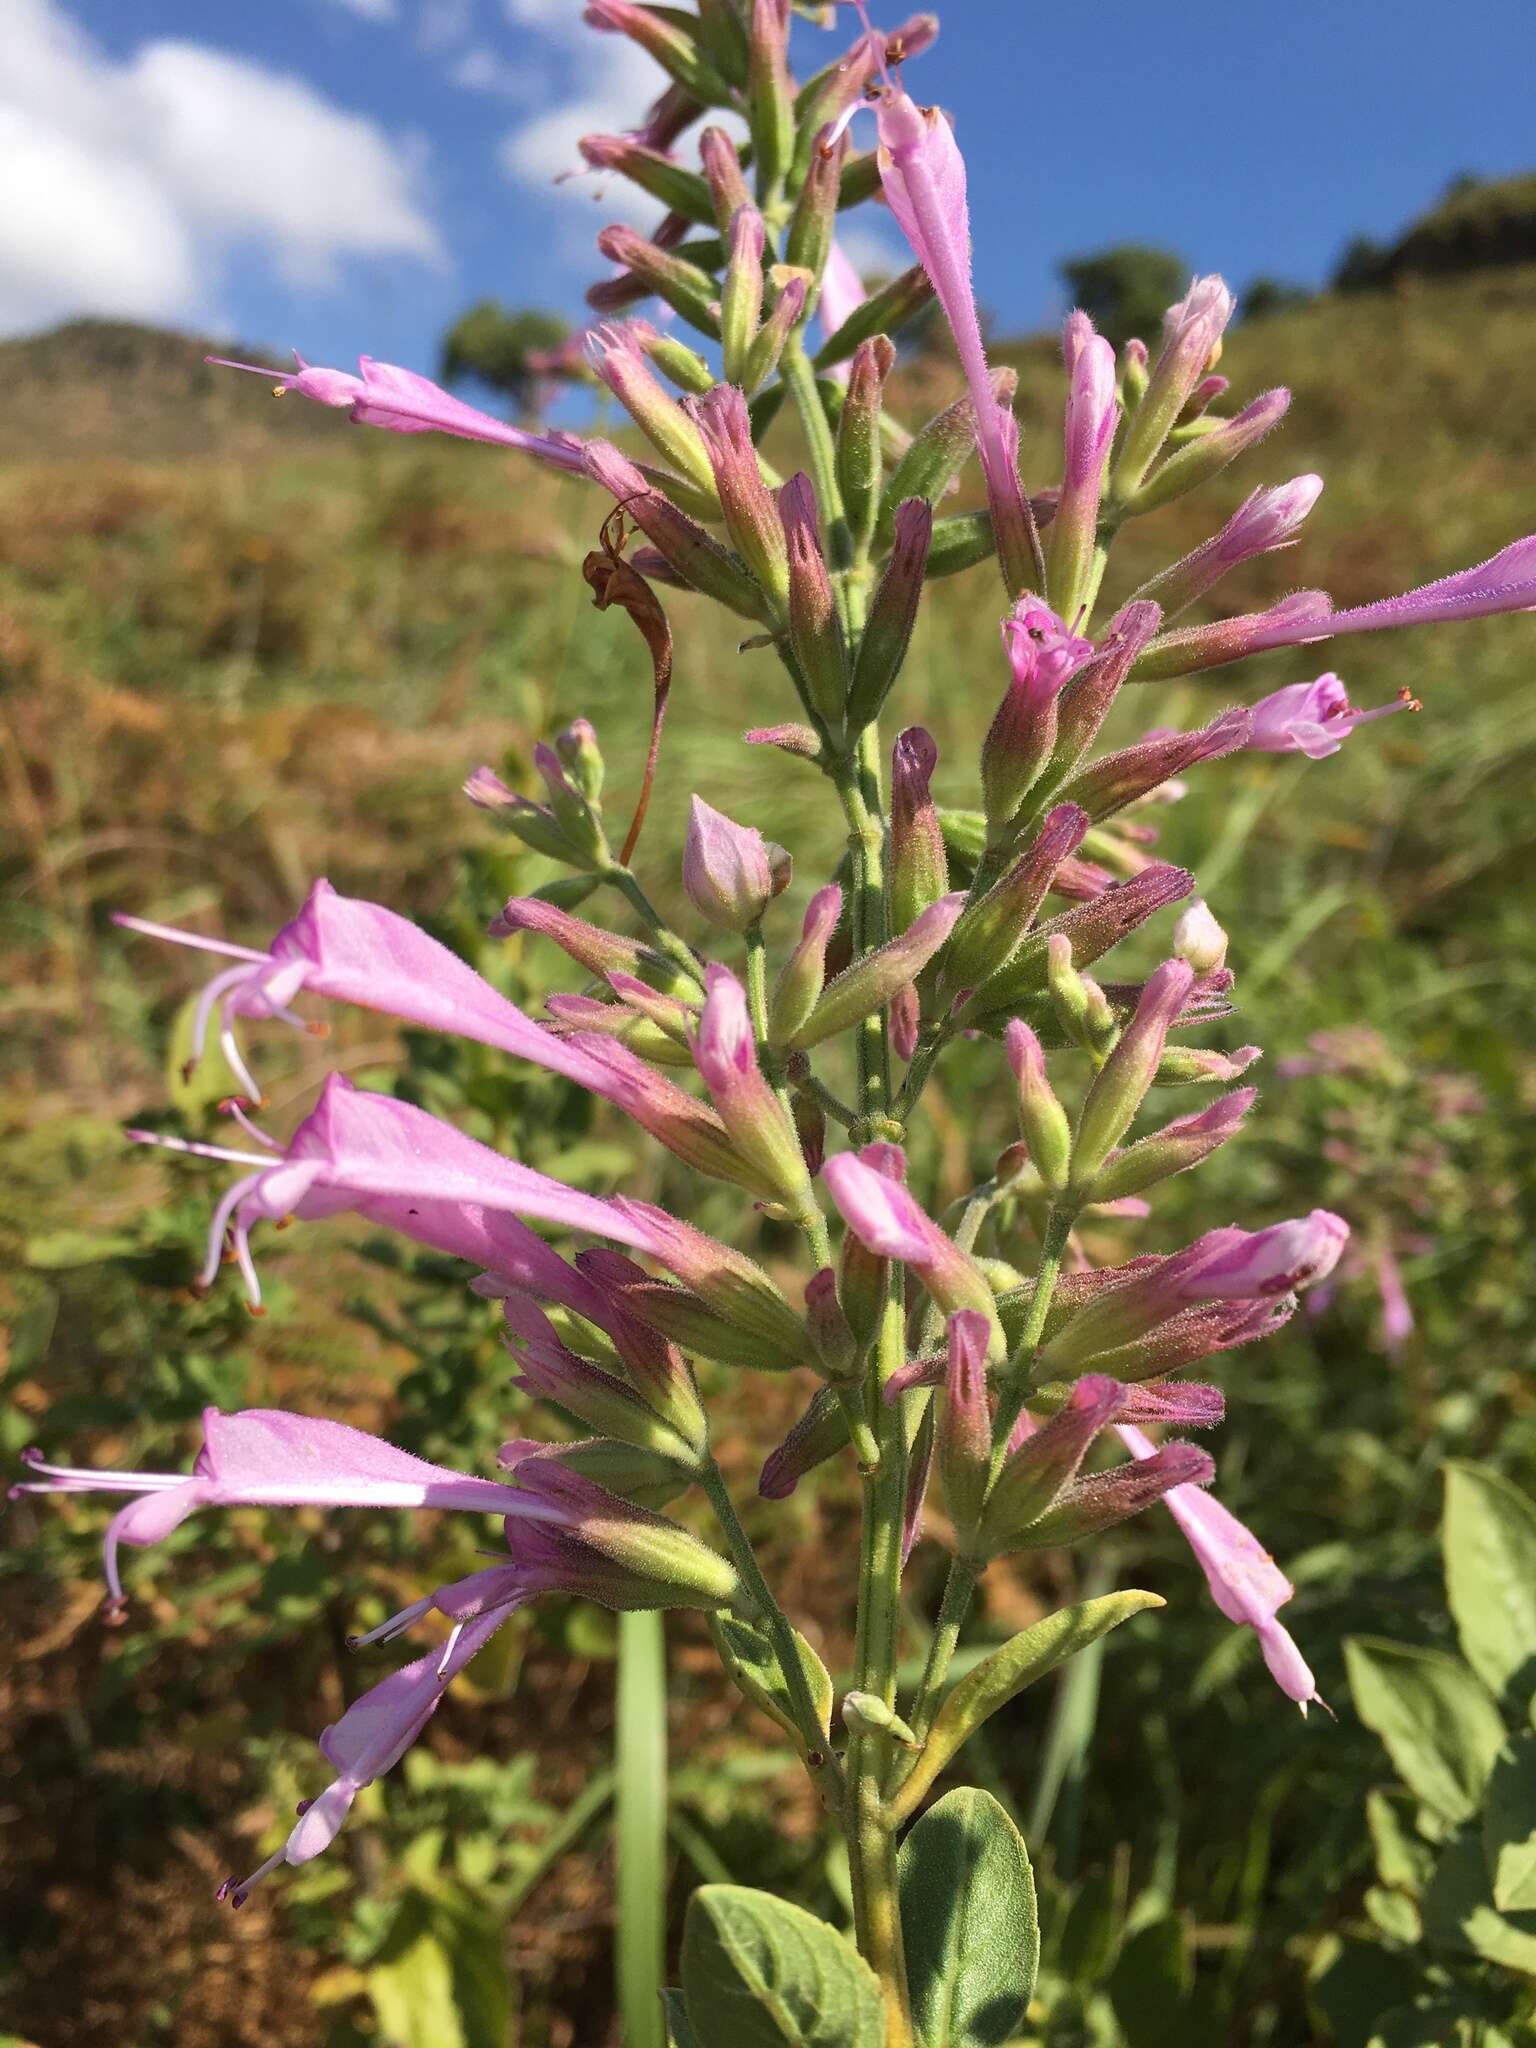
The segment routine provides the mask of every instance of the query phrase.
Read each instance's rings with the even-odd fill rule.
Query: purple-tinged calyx
[[[1231,419],[1204,418],[1187,430],[1190,438],[1162,461],[1140,488],[1122,500],[1119,507],[1122,518],[1148,513],[1213,480],[1240,455],[1272,431],[1288,412],[1292,394],[1282,386],[1262,394]]]
[[[939,757],[934,740],[924,728],[912,726],[898,736],[892,754],[889,894],[892,922],[902,929],[950,892],[947,856],[939,816],[931,794],[931,779]]]
[[[1082,1108],[1073,1144],[1072,1179],[1085,1198],[1091,1188],[1097,1194],[1097,1176],[1106,1159],[1129,1127],[1154,1080],[1170,1027],[1180,1014],[1195,982],[1194,970],[1181,958],[1165,962],[1148,980],[1131,1019],[1094,1080]]]
[[[1201,1163],[1240,1131],[1244,1118],[1257,1098],[1257,1089],[1247,1087],[1220,1098],[1201,1111],[1176,1120],[1121,1151],[1110,1153],[1091,1181],[1090,1199],[1095,1202],[1120,1200]]]
[[[1150,734],[1140,742],[1092,761],[1064,785],[1060,795],[1082,807],[1091,821],[1098,824],[1193,767],[1226,756],[1254,743],[1255,720],[1245,707],[1232,707],[1218,715],[1208,726],[1191,732],[1167,731]]]
[[[834,882],[813,895],[805,911],[801,939],[785,963],[774,988],[769,1011],[769,1041],[778,1047],[788,1044],[813,1013],[825,983],[827,951],[842,914],[843,900],[841,888]]]
[[[794,1126],[761,1069],[744,986],[728,968],[714,963],[707,969],[706,994],[694,1045],[695,1062],[728,1134],[756,1178],[771,1188],[773,1196],[798,1215],[813,1204],[804,1158]]]
[[[1075,621],[1092,596],[1098,515],[1107,459],[1119,415],[1115,358],[1112,346],[1094,331],[1084,315],[1074,312],[1063,341],[1070,383],[1065,415],[1063,480],[1047,546],[1047,588],[1054,607],[1064,618]],[[1086,332],[1071,323],[1086,322]]]
[[[1194,278],[1184,299],[1170,308],[1164,318],[1162,346],[1144,388],[1129,415],[1111,480],[1115,502],[1122,502],[1140,489],[1154,461],[1214,357],[1236,305],[1233,296],[1219,275]]]
[[[1094,655],[1093,643],[1073,633],[1053,611],[1032,597],[1021,598],[1001,625],[1012,678],[983,744],[981,759],[983,806],[993,838],[1004,839],[1028,794],[1054,755],[1058,737],[1058,697],[1069,681]]]
[[[1184,1534],[1206,1576],[1213,1599],[1227,1620],[1253,1628],[1268,1668],[1279,1687],[1305,1711],[1310,1702],[1320,1701],[1314,1677],[1289,1633],[1277,1619],[1279,1609],[1293,1597],[1295,1589],[1253,1534],[1214,1499],[1196,1487],[1178,1487],[1164,1494],[1163,1501]],[[1148,1461],[1158,1455],[1150,1441],[1133,1424],[1121,1424],[1118,1432],[1137,1461]]]
[[[946,1506],[955,1528],[958,1555],[970,1555],[976,1539],[991,1476],[992,1417],[987,1385],[987,1360],[992,1330],[988,1317],[971,1309],[950,1314],[947,1324],[947,1368],[935,1428],[935,1450]]]
[[[644,344],[645,329],[638,323],[600,325],[589,332],[586,343],[588,359],[597,376],[626,409],[659,454],[717,507],[718,501],[710,459],[697,426],[681,405],[664,390],[652,371]]]
[[[685,402],[707,448],[728,532],[734,546],[781,612],[787,604],[789,583],[788,552],[778,507],[761,474],[745,398],[737,387],[722,384],[704,398]]]
[[[875,951],[859,958],[825,986],[810,1014],[787,1041],[792,1050],[804,1051],[844,1031],[885,1005],[916,978],[942,948],[954,930],[965,900],[962,892],[952,892],[921,913],[907,929]]]
[[[359,359],[359,374],[307,365],[295,350],[296,371],[274,372],[265,366],[207,357],[208,364],[249,372],[273,382],[275,396],[294,391],[323,405],[348,411],[353,422],[406,433],[437,431],[457,437],[513,447],[574,475],[581,473],[585,445],[576,437],[565,433],[537,434],[518,428],[469,406],[419,374],[364,356]]]

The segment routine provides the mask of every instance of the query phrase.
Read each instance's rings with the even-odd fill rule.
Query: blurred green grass
[[[508,1419],[485,1377],[500,1372],[491,1326],[360,1255],[360,1236],[293,1233],[258,1340],[222,1293],[190,1304],[181,1287],[206,1207],[201,1175],[124,1155],[117,1131],[165,1093],[165,1044],[196,960],[118,932],[112,909],[264,938],[317,874],[424,918],[468,949],[493,901],[539,878],[537,865],[493,848],[461,777],[482,758],[526,782],[533,741],[571,715],[593,718],[621,813],[637,779],[649,718],[649,669],[625,619],[591,610],[577,567],[606,508],[593,494],[496,453],[324,429],[224,438],[230,401],[178,390],[176,460],[144,459],[145,427],[101,417],[94,446],[0,476],[0,1306],[8,1323],[3,1441],[161,1456],[202,1401],[327,1400],[361,1421],[399,1414],[434,1443],[477,1454]],[[1203,718],[1336,659],[1364,705],[1413,689],[1425,711],[1365,730],[1325,763],[1254,757],[1199,770],[1183,803],[1157,814],[1166,856],[1192,865],[1231,936],[1241,1007],[1231,1039],[1267,1049],[1253,1131],[1108,1252],[1163,1247],[1216,1222],[1342,1208],[1364,1235],[1390,1209],[1421,1247],[1405,1261],[1418,1330],[1404,1353],[1382,1352],[1368,1273],[1343,1288],[1329,1313],[1223,1373],[1233,1416],[1216,1446],[1228,1501],[1251,1516],[1301,1585],[1295,1620],[1329,1695],[1341,1694],[1337,1642],[1352,1626],[1432,1631],[1434,1468],[1450,1452],[1498,1456],[1529,1484],[1536,1408],[1529,1378],[1536,938],[1529,910],[1536,637],[1521,618],[1351,640],[1167,688],[1127,690],[1115,735]],[[61,1836],[11,1860],[44,1970],[92,1981],[100,2022],[189,2045],[204,2039],[188,1970],[212,1970],[212,2039],[358,2039],[358,1977],[372,1967],[362,1936],[338,1959],[323,1900],[283,1909],[294,1960],[333,2008],[270,2006],[254,1991],[250,1928],[227,1940],[205,1909],[195,1830],[271,1827],[270,1776],[307,1754],[300,1737],[336,1706],[335,1640],[365,1583],[382,1597],[419,1569],[403,1534],[381,1552],[345,1548],[330,1584],[283,1580],[283,1531],[242,1519],[211,1564],[192,1567],[190,1542],[137,1561],[153,1629],[103,1647],[70,1576],[90,1572],[91,1513],[29,1519],[44,1548],[6,1581],[18,1621],[49,1647],[10,1680],[19,1746],[6,1754],[14,1791],[26,1742],[64,1700],[46,1806],[17,1801]],[[1475,561],[1536,524],[1535,271],[1328,300],[1235,331],[1222,366],[1244,394],[1286,381],[1296,394],[1287,423],[1198,502],[1129,527],[1109,600],[1204,535],[1256,483],[1317,469],[1329,480],[1299,548],[1243,571],[1215,594],[1231,611],[1319,584],[1356,603]],[[1060,1841],[1076,1840],[1078,1870],[1131,1859],[1210,1933],[1227,2039],[1300,2040],[1305,1944],[1349,1922],[1370,1742],[1283,1720],[1244,1639],[1217,1621],[1197,1578],[1159,1526],[1126,1538],[1121,1564],[1175,1603],[1110,1650],[1091,1785]],[[774,660],[682,594],[671,598],[678,673],[655,803],[637,861],[655,895],[683,915],[674,859],[693,790],[792,848],[796,901],[826,876],[838,830],[811,771],[739,743],[745,727],[793,714]],[[985,568],[935,589],[892,711],[932,727],[944,797],[969,799],[977,747],[1002,686],[997,586]],[[516,1710],[486,1724],[573,1798],[607,1734],[606,1635],[531,1623]],[[526,1915],[516,1954],[529,2044],[604,2039],[602,1886],[580,1857]],[[413,1049],[413,1085],[526,1145],[542,1165],[577,1146],[597,1174],[626,1172],[660,1192],[656,1162],[538,1090],[503,1098],[489,1066]],[[133,1864],[179,1961],[159,2019],[140,1970],[107,1968],[72,1887],[62,1837],[104,1814],[95,1868]],[[697,1798],[693,1851],[760,1878],[771,1854],[804,1897],[838,1892],[815,1852],[815,1820],[783,1789]],[[934,1094],[923,1160],[942,1201],[1012,1132],[994,1049],[964,1049]],[[845,1590],[847,1507],[836,1482],[757,1519],[833,1649]],[[271,1047],[275,1117],[294,1114],[327,1065],[382,1077],[403,1055],[377,1018],[336,1017],[327,1045]],[[1364,1086],[1276,1077],[1316,1032],[1367,1025],[1400,1077]],[[687,1733],[723,1771],[758,1738],[738,1731],[686,1640],[674,1663]],[[1046,343],[1016,353],[1032,481],[1049,481],[1060,384]],[[1026,1810],[1046,1702],[1022,1707],[978,1763]],[[785,1401],[718,1390],[731,1469],[747,1485]],[[996,1627],[1072,1591],[1072,1558],[988,1596]],[[358,1831],[360,1895],[377,1893],[378,1842],[414,1839],[404,1818]],[[1427,1077],[1464,1077],[1481,1106],[1442,1130]],[[495,956],[525,1000],[553,963],[526,944]],[[41,2032],[41,1965],[11,1962],[14,2001]],[[1205,1758],[1224,1737],[1230,1811],[1213,1815]],[[907,389],[913,417],[949,394],[931,371]],[[930,1595],[942,1552],[918,1553],[916,1608]],[[723,1230],[741,1227],[729,1198],[711,1197]]]

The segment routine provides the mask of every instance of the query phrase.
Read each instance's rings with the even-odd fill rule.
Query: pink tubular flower
[[[383,1012],[422,1027],[467,1037],[530,1060],[588,1086],[595,1086],[591,1064],[498,993],[463,961],[408,920],[381,905],[342,896],[324,879],[315,882],[301,912],[279,931],[266,953],[122,914],[114,920],[125,928],[234,960],[205,988],[193,1024],[193,1053],[200,1056],[215,1009],[221,1017],[221,1045],[229,1064],[254,1101],[261,1092],[244,1067],[228,1021],[232,1017],[280,1018],[303,1028],[289,1007],[301,991]]]
[[[1418,710],[1417,703],[1405,689],[1394,702],[1366,711],[1351,709],[1343,682],[1331,670],[1311,682],[1288,685],[1264,697],[1253,708],[1252,734],[1247,744],[1254,751],[1302,753],[1314,761],[1333,755],[1358,725],[1404,710]]]
[[[1039,569],[1038,538],[1017,472],[1017,422],[993,391],[974,298],[965,164],[947,120],[937,108],[921,109],[897,86],[885,90],[877,106],[882,190],[905,236],[933,284],[954,337],[976,413],[978,446],[1005,580],[1012,596],[1022,591]]]
[[[1277,1619],[1278,1610],[1293,1597],[1294,1588],[1251,1532],[1215,1500],[1197,1487],[1177,1486],[1162,1498],[1194,1551],[1218,1608],[1229,1621],[1255,1629],[1267,1667],[1281,1689],[1305,1711],[1309,1703],[1320,1699],[1313,1675],[1289,1633]],[[1139,1429],[1130,1423],[1117,1425],[1118,1433],[1138,1461],[1155,1456],[1154,1446]]]
[[[202,1414],[204,1439],[190,1474],[75,1468],[46,1464],[35,1451],[23,1455],[33,1475],[10,1491],[57,1493],[121,1492],[137,1496],[113,1516],[104,1539],[104,1569],[113,1609],[126,1605],[117,1561],[120,1545],[148,1546],[169,1535],[200,1507],[305,1506],[444,1508],[546,1519],[557,1518],[557,1511],[510,1484],[462,1475],[406,1452],[362,1430],[334,1421],[263,1408],[226,1414],[210,1407]]]
[[[1282,485],[1256,489],[1214,536],[1143,586],[1137,596],[1157,599],[1168,619],[1187,607],[1235,567],[1259,555],[1290,545],[1324,487],[1322,477],[1309,472]]]
[[[508,446],[533,455],[574,475],[582,472],[583,443],[576,437],[564,433],[536,434],[513,426],[464,403],[419,374],[363,356],[359,360],[360,375],[306,364],[295,350],[296,371],[275,373],[265,366],[208,357],[210,365],[245,371],[273,381],[276,395],[292,391],[327,406],[348,410],[353,422],[405,433],[439,431],[457,437]]]
[[[827,1160],[821,1175],[851,1232],[869,1252],[908,1264],[917,1272],[935,1301],[947,1312],[978,1310],[986,1317],[993,1334],[993,1354],[998,1355],[1003,1340],[991,1288],[972,1260],[928,1216],[904,1186],[881,1170],[882,1147],[866,1147],[861,1154],[843,1153]]]
[[[496,1250],[496,1239],[486,1226],[486,1212],[506,1212],[604,1235],[643,1249],[647,1238],[612,1202],[584,1193],[497,1153],[405,1101],[359,1090],[339,1073],[329,1075],[317,1104],[283,1148],[245,1124],[266,1155],[130,1131],[135,1140],[254,1168],[225,1192],[214,1212],[201,1284],[210,1286],[218,1273],[228,1229],[253,1308],[260,1308],[261,1291],[247,1239],[256,1220],[318,1220],[350,1209],[425,1243],[476,1259]]]
[[[281,1847],[244,1880],[225,1879],[216,1896],[238,1910],[254,1887],[281,1865],[300,1866],[331,1846],[358,1792],[391,1768],[423,1733],[447,1686],[529,1594],[504,1601],[483,1616],[455,1630],[445,1654],[433,1652],[396,1671],[360,1697],[319,1739],[321,1753],[338,1775],[316,1800],[302,1802],[299,1820]]]

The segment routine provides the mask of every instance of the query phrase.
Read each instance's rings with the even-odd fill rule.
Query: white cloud
[[[380,24],[396,21],[399,17],[398,0],[330,0],[330,4],[340,6],[347,11],[368,22]]]
[[[497,154],[504,172],[517,184],[583,206],[590,219],[594,199],[601,200],[603,222],[619,220],[645,228],[657,223],[662,207],[623,178],[586,173],[577,144],[584,134],[620,132],[637,126],[667,82],[653,61],[626,37],[594,32],[569,0],[503,0],[507,17],[516,34],[522,68],[539,81],[541,110],[504,137]]]
[[[15,331],[83,312],[184,321],[207,319],[231,253],[256,248],[299,282],[328,282],[342,258],[360,256],[441,263],[439,236],[418,199],[421,148],[389,138],[375,123],[339,108],[304,82],[197,44],[165,40],[143,44],[125,63],[113,62],[73,24],[56,0],[4,0],[0,7],[0,159],[5,165],[5,204],[0,210],[0,331]]]
[[[515,63],[485,44],[475,43],[464,50],[450,62],[446,73],[449,83],[466,90],[491,94],[519,105],[528,105],[538,97],[538,83],[526,66]]]

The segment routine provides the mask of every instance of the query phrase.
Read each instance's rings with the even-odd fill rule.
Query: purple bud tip
[[[224,1879],[217,1889],[215,1896],[217,1902],[223,1903],[237,1886],[237,1880],[231,1876]]]
[[[297,1802],[295,1808],[296,1816],[302,1818],[310,1809],[314,1802],[307,1798]]]
[[[19,1453],[21,1462],[30,1465],[36,1465],[43,1463],[43,1454],[40,1448],[36,1446],[28,1446]]]

